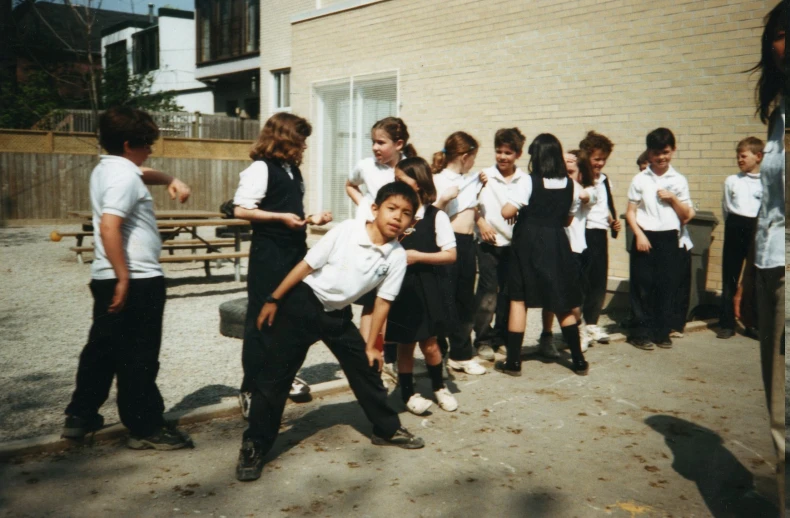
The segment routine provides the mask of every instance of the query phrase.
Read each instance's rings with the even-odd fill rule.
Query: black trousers
[[[635,241],[630,254],[630,285],[629,294],[633,317],[631,336],[635,338],[648,338],[657,339],[667,336],[671,330],[672,318],[672,304],[677,289],[678,247],[678,231],[644,231],[652,247],[649,252],[638,252]]]
[[[679,248],[678,251],[676,289],[672,304],[672,315],[670,321],[670,326],[672,330],[683,332],[687,321],[690,302],[691,278],[691,251],[684,248]]]
[[[585,229],[585,236],[587,247],[582,254],[582,282],[584,298],[582,309],[584,321],[588,324],[597,325],[603,306],[606,294],[608,275],[608,246],[607,229]]]
[[[720,315],[720,327],[727,329],[734,329],[735,323],[733,300],[741,274],[744,262],[754,241],[756,226],[756,218],[749,218],[734,214],[729,214],[725,223],[722,265],[722,305]],[[752,308],[757,306],[753,303]]]
[[[266,297],[276,289],[293,267],[303,259],[306,253],[306,245],[303,241],[285,242],[265,236],[255,236],[251,244],[248,267],[247,284],[248,305],[245,321],[245,330],[242,347],[242,359],[245,355],[244,351],[248,349],[259,349],[263,347],[260,334],[255,327],[255,322],[264,303]],[[241,387],[241,392],[251,392],[250,383],[245,375]]]
[[[471,359],[475,353],[471,338],[471,333],[474,323],[475,295],[474,291],[476,271],[475,259],[477,246],[473,235],[455,233],[457,256],[456,262],[446,267],[446,298],[452,302],[450,312],[455,314],[455,318],[449,320],[454,323],[449,326],[451,330],[446,337],[449,341],[449,358],[456,361],[463,361]],[[443,356],[447,355],[448,344],[444,337],[437,337]]]
[[[107,310],[112,300],[117,280],[91,280],[90,287],[94,299],[93,320],[88,340],[80,356],[75,390],[65,412],[69,415],[88,418],[96,414],[107,398],[112,384],[113,378],[117,376],[117,403],[121,421],[134,436],[149,436],[164,424],[164,403],[156,383],[159,366],[158,358],[160,350],[162,331],[162,320],[166,294],[164,276],[130,280],[128,294],[124,309],[118,314],[109,314]]]
[[[245,375],[250,381],[252,395],[248,428],[244,433],[244,438],[258,442],[264,454],[270,450],[278,435],[285,404],[294,378],[303,363],[310,346],[321,339],[337,359],[347,378],[351,388],[367,417],[373,424],[373,432],[380,437],[390,438],[399,428],[400,422],[397,413],[387,404],[387,393],[377,368],[369,366],[365,350],[365,342],[352,322],[351,307],[338,311],[326,312],[308,284],[300,283],[282,301],[276,315],[274,325],[260,330],[262,349],[245,349],[243,361]]]
[[[475,346],[488,345],[495,348],[506,343],[509,312],[509,301],[506,288],[507,284],[509,263],[511,252],[509,246],[499,247],[486,243],[480,243],[477,247],[477,257],[479,273],[474,303],[475,310],[474,314]],[[495,316],[494,327],[490,326]]]

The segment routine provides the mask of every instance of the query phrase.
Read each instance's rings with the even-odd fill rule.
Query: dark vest
[[[566,187],[562,189],[547,189],[543,184],[543,179],[537,176],[532,176],[532,192],[528,204],[520,209],[517,222],[524,226],[565,227],[573,200],[574,182],[568,177]]]
[[[298,167],[291,164],[292,180],[279,160],[261,159],[268,166],[268,183],[265,197],[258,204],[259,209],[267,212],[288,213],[296,214],[301,218],[305,218],[303,199],[305,189],[302,176]],[[296,230],[291,229],[281,222],[255,222],[251,224],[253,231],[253,240],[257,236],[274,238],[284,241],[304,243],[306,239],[306,227]]]
[[[414,250],[425,253],[435,253],[442,250],[436,245],[435,224],[436,216],[440,210],[432,205],[427,205],[423,216],[408,232],[401,241],[401,245],[407,250]],[[431,271],[435,270],[433,265],[418,263],[409,266],[407,271],[412,272]]]

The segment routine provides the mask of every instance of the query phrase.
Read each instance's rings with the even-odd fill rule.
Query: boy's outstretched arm
[[[378,336],[386,322],[391,305],[391,302],[380,297],[376,297],[373,310],[371,322],[371,330],[367,339],[366,348],[366,353],[370,366],[373,367],[375,361],[378,372],[381,372],[383,365],[383,358],[382,351],[378,350],[375,345]]]
[[[292,269],[271,295],[275,299],[279,301],[295,286],[314,271],[303,259]],[[273,324],[278,307],[277,303],[265,303],[262,308],[256,322],[256,326],[260,331],[265,321],[269,327]]]
[[[147,185],[166,185],[171,199],[177,199],[182,203],[187,201],[191,193],[191,189],[187,184],[168,174],[148,167],[139,167],[143,174],[143,182]]]

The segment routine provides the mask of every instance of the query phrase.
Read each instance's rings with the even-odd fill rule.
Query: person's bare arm
[[[626,221],[634,234],[635,244],[639,252],[649,252],[651,245],[648,239],[636,221],[636,216],[637,204],[633,202],[629,202],[626,214]]]
[[[447,250],[431,253],[420,252],[416,250],[407,250],[407,264],[411,265],[416,263],[436,265],[442,265],[451,264],[455,262],[457,258],[457,252],[455,247]]]
[[[271,222],[278,221],[285,224],[289,228],[294,229],[298,229],[307,224],[307,221],[292,213],[283,213],[264,211],[260,209],[249,209],[238,206],[234,206],[234,218],[243,219],[248,221],[265,222]]]
[[[349,181],[347,179],[345,187],[347,195],[351,198],[355,205],[359,205],[363,199],[363,195],[359,187],[359,186],[354,185]]]
[[[168,174],[148,167],[139,167],[143,175],[143,183],[147,185],[166,185],[169,194],[172,200],[178,199],[182,203],[186,202],[191,194],[191,189],[187,184]]]
[[[368,358],[369,364],[372,367],[376,366],[379,373],[382,369],[383,365],[383,356],[382,352],[376,348],[376,344],[377,338],[381,331],[386,321],[391,306],[391,302],[380,297],[376,297],[371,318],[371,330],[367,338],[365,351]]]
[[[670,204],[677,215],[682,225],[687,224],[694,216],[694,209],[685,203],[680,201],[676,195],[670,191],[665,189],[657,190],[657,195],[660,200]]]
[[[125,218],[116,215],[104,213],[101,217],[99,227],[101,237],[106,256],[112,267],[116,277],[117,281],[112,301],[108,309],[108,313],[118,313],[123,310],[128,293],[129,285],[129,272],[123,247],[122,225]]]

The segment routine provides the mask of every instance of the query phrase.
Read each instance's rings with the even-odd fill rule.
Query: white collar
[[[741,173],[745,176],[749,178],[759,180],[760,178],[760,174],[759,172],[757,173]]]
[[[448,169],[444,169],[444,170],[439,173],[439,174],[444,176],[450,180],[456,180],[462,178],[464,175]]]
[[[645,173],[656,178],[665,178],[679,175],[679,173],[675,170],[671,164],[668,169],[664,174],[659,176],[651,169],[650,165],[645,169],[644,173]]]
[[[131,168],[139,175],[142,176],[143,174],[140,168],[135,164],[126,158],[118,155],[100,155],[101,162],[116,162],[120,165]]]
[[[523,170],[517,167],[514,173],[510,177],[511,179],[509,183],[498,169],[495,164],[484,171],[489,177],[489,179],[494,179],[504,184],[513,183],[524,177],[528,176]]]
[[[386,258],[392,251],[397,240],[388,241],[382,245],[375,245],[371,241],[366,228],[367,221],[362,220],[358,222],[362,224],[355,225],[354,233],[354,237],[357,244],[363,247],[375,249],[379,251]]]
[[[414,217],[416,221],[417,220],[423,219],[425,214],[426,208],[425,204],[421,204],[416,213]]]

